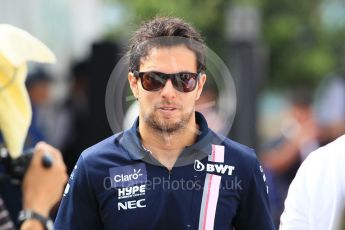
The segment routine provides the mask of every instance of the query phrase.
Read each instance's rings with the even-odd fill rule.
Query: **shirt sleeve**
[[[71,175],[68,183],[66,186],[60,206],[58,212],[55,222],[55,229],[72,230],[83,229],[101,229],[99,216],[98,211],[98,207],[94,193],[92,188],[90,185],[87,172],[85,169],[85,161],[81,155]]]
[[[287,197],[285,201],[285,208],[283,213],[281,217],[281,221],[279,229],[281,230],[298,229],[309,229],[308,218],[308,197],[306,197],[307,192],[306,185],[307,187],[306,178],[306,169],[305,164],[302,164],[296,175],[294,179],[290,185]]]
[[[235,218],[234,229],[260,229],[271,230],[275,229],[271,215],[270,210],[268,195],[268,188],[265,182],[265,176],[263,172],[263,169],[256,159],[252,176],[247,188],[245,188],[239,209],[237,217]]]

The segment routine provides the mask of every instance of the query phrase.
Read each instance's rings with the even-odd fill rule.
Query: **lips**
[[[160,107],[159,109],[167,111],[172,111],[176,109],[175,107]]]
[[[157,110],[160,111],[161,114],[166,117],[170,117],[169,118],[175,115],[176,111],[178,110],[178,106],[174,105],[159,105],[158,107],[157,105]]]
[[[156,107],[156,109],[170,111],[175,110],[181,107],[177,106],[179,105],[173,104],[158,104]]]

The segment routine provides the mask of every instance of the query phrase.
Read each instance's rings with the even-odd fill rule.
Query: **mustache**
[[[177,109],[181,109],[183,106],[180,104],[169,101],[163,101],[161,102],[160,102],[154,105],[154,109],[158,109],[162,107],[169,106],[175,107]]]

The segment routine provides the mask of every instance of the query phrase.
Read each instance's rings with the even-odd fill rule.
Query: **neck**
[[[150,150],[151,154],[163,165],[167,167],[170,170],[185,147],[193,144],[196,140],[199,131],[195,119],[195,115],[193,115],[190,121],[186,126],[177,131],[170,133],[162,131],[158,131],[150,126],[140,118],[139,126],[139,130],[143,146],[148,150]]]

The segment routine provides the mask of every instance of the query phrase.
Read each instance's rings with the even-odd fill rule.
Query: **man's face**
[[[140,108],[139,111],[140,122],[144,122],[149,126],[157,131],[170,133],[179,131],[195,122],[195,104],[200,96],[204,84],[206,80],[206,75],[202,74],[195,89],[191,92],[186,93],[178,91],[174,88],[170,79],[168,80],[163,88],[157,91],[148,91],[143,88],[139,79],[135,78],[132,73],[129,73],[128,79],[134,96],[138,98]],[[169,74],[173,73],[186,72],[197,73],[197,66],[196,55],[184,45],[180,45],[178,46],[152,48],[146,57],[142,58],[140,63],[139,72],[155,71]]]

